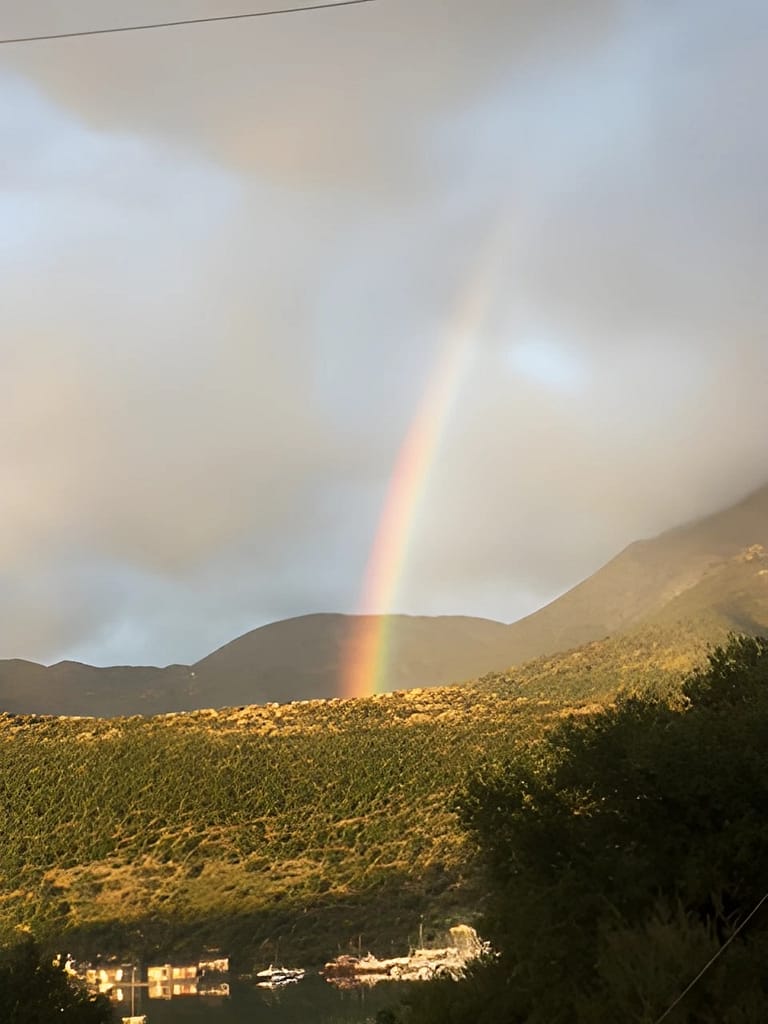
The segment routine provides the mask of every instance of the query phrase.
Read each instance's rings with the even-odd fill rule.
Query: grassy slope
[[[427,931],[438,931],[477,912],[482,893],[472,870],[472,856],[450,810],[452,793],[472,765],[503,757],[515,744],[528,742],[557,717],[612,700],[618,690],[653,686],[669,691],[730,629],[768,626],[768,559],[765,552],[754,550],[713,570],[638,628],[502,673],[490,673],[474,686],[419,690],[354,701],[324,701],[114,720],[0,717],[0,798],[6,814],[0,841],[0,939],[21,924],[50,937],[67,931],[72,948],[133,948],[144,954],[212,943],[239,952],[243,961],[273,958],[277,941],[282,956],[314,962],[359,942],[385,955],[415,937],[422,913]]]
[[[354,701],[323,701],[118,720],[0,717],[0,793],[9,815],[0,842],[0,936],[21,923],[44,935],[68,931],[71,946],[134,946],[144,953],[212,943],[268,960],[279,942],[281,955],[316,961],[361,942],[383,954],[403,947],[416,933],[422,913],[429,933],[476,914],[482,895],[471,868],[472,856],[450,810],[452,792],[472,765],[503,757],[514,745],[536,738],[549,722],[614,695],[618,686],[668,680],[671,686],[705,651],[700,639],[675,639],[660,628],[526,665],[517,672],[487,675],[479,685],[410,691]]]
[[[458,688],[404,693],[358,701],[338,701],[161,717],[149,720],[0,719],[0,784],[7,815],[0,843],[0,934],[8,935],[19,923],[51,936],[68,930],[70,944],[131,945],[147,952],[209,942],[267,958],[278,939],[282,955],[318,960],[359,940],[384,953],[414,937],[423,912],[427,928],[443,928],[475,909],[478,893],[466,867],[470,859],[449,807],[451,791],[469,764],[488,756],[501,756],[509,744],[538,729],[539,703]]]

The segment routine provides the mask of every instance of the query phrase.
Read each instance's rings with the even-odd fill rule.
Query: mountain
[[[344,668],[371,626],[371,616],[351,616],[336,614],[314,614],[277,622],[250,632],[219,649],[193,666],[200,686],[215,685],[217,680],[226,679],[237,704],[251,703],[255,684],[266,700],[277,700],[289,680],[294,699],[326,698],[340,693]],[[389,690],[467,680],[493,667],[504,648],[508,627],[491,620],[459,616],[427,617],[392,615],[378,618],[387,635]]]
[[[615,633],[629,630],[654,616],[741,552],[756,545],[768,547],[768,488],[768,484],[733,506],[667,531],[655,538],[633,543],[594,574],[542,609],[509,626],[509,650],[514,654],[510,662],[521,662],[546,654],[570,649]],[[740,615],[735,607],[728,611],[735,596],[728,592],[718,593],[718,580],[714,578],[706,596],[712,607],[717,606],[721,617],[732,620],[734,628],[739,628]],[[700,593],[697,606],[689,606],[689,612],[702,613]],[[768,619],[764,615],[759,625],[768,626]]]
[[[679,594],[660,608],[643,618],[642,625],[656,625],[679,628],[684,625],[697,628],[701,635],[725,634],[731,632],[763,634],[768,627],[768,549],[760,544],[754,544],[731,558],[708,569],[697,583]]]
[[[705,662],[708,651],[715,645],[725,643],[730,632],[768,635],[768,551],[758,544],[708,570],[698,582],[630,627],[559,653],[542,655],[505,670],[489,673],[478,682],[480,689],[508,697],[514,696],[546,700],[606,702],[613,700],[618,691],[638,691],[651,687],[660,692],[674,691],[686,675]]]
[[[335,614],[315,614],[284,620],[255,629],[229,643],[191,666],[173,665],[166,668],[128,666],[101,668],[66,661],[47,667],[20,660],[0,661],[0,709],[8,712],[103,717],[138,714],[148,715],[209,707],[234,706],[333,697],[342,691],[344,666],[370,624],[370,618]],[[490,620],[457,616],[424,617],[386,616],[389,689],[400,689],[467,680],[506,663],[507,626]]]
[[[0,662],[0,709],[12,713],[49,714],[73,716],[109,716],[140,714],[152,714],[200,706],[189,667],[176,665],[165,668],[125,666],[100,668],[72,661],[64,661],[48,667],[24,660],[14,659]]]
[[[386,688],[391,690],[458,682],[613,637],[630,636],[644,629],[664,629],[669,638],[676,629],[700,641],[721,638],[728,629],[758,633],[768,627],[768,577],[763,549],[768,549],[768,484],[736,504],[647,540],[636,541],[583,582],[535,613],[509,625],[485,619],[456,616],[429,617],[389,616],[380,624],[388,636]],[[344,670],[370,620],[337,614],[314,614],[276,622],[251,631],[190,666],[98,668],[66,661],[47,667],[20,660],[0,661],[0,709],[15,713],[108,716],[142,714],[331,697],[342,694]]]

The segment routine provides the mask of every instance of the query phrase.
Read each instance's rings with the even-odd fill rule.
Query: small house
[[[169,999],[175,996],[197,995],[198,966],[194,964],[188,965],[179,965],[166,964],[147,966],[148,997],[152,999]]]

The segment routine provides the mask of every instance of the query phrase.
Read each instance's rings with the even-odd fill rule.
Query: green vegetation
[[[768,1015],[768,982],[763,965],[768,954],[768,907],[760,904],[768,892],[768,641],[737,636],[711,654],[707,665],[691,674],[680,692],[666,699],[654,694],[626,696],[593,715],[568,718],[535,745],[518,751],[504,763],[476,769],[457,802],[462,819],[481,851],[491,894],[483,926],[501,955],[475,968],[465,982],[440,984],[416,994],[407,1018],[413,1024],[596,1024],[610,1019],[654,1024],[729,938],[731,943],[666,1018],[669,1022],[756,1024]],[[757,907],[743,934],[737,931]]]
[[[609,708],[617,693],[652,692],[659,701],[678,693],[682,677],[704,657],[703,639],[659,626],[631,636],[617,637],[466,686],[411,691],[354,701],[321,701],[107,720],[0,715],[0,795],[5,817],[0,839],[0,941],[10,942],[22,927],[46,944],[63,942],[77,954],[105,951],[153,956],[217,945],[236,955],[239,969],[280,956],[310,965],[361,945],[385,956],[416,940],[422,916],[425,939],[436,938],[458,920],[478,921],[488,890],[474,850],[481,837],[472,822],[470,836],[453,807],[468,773],[485,779],[508,763],[527,764],[545,734]]]
[[[82,984],[68,977],[61,965],[54,965],[43,957],[39,948],[33,941],[28,939],[0,952],[0,1019],[5,1024],[49,1024],[53,1021],[62,1024],[110,1024],[114,1019],[109,1001],[104,996],[91,996]]]
[[[712,645],[726,641],[729,630],[715,623],[699,621],[695,623],[656,624],[588,643],[574,650],[533,660],[502,673],[489,673],[478,682],[479,688],[509,697],[521,696],[571,704],[577,702],[611,703],[619,693],[655,692],[659,695],[677,692],[688,674],[705,660]]]
[[[315,962],[361,942],[388,954],[416,937],[422,913],[426,930],[442,929],[474,910],[479,894],[465,839],[450,808],[451,796],[469,764],[508,752],[511,744],[540,729],[539,718],[549,705],[459,688],[410,692],[358,701],[319,702],[117,720],[0,717],[0,794],[5,816],[0,842],[0,935],[8,938],[22,925],[46,942],[65,934],[69,949],[151,952],[211,943],[251,957],[272,958],[276,942],[282,955]]]

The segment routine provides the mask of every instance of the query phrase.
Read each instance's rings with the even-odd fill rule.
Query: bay
[[[149,999],[144,991],[137,989],[134,1012],[147,1015],[147,1024],[257,1024],[375,1024],[377,1012],[396,1006],[411,986],[395,982],[382,983],[376,986],[340,991],[318,976],[310,976],[295,984],[272,990],[240,982],[232,982],[229,997],[181,996],[167,1000]],[[130,1005],[121,1004],[117,1009],[116,1018],[130,1012]]]

